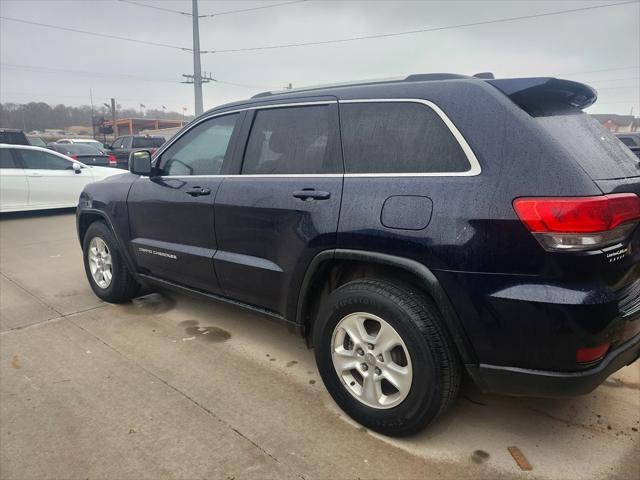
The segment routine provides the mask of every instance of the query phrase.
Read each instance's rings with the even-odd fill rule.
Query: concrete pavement
[[[0,479],[63,478],[318,478],[443,478],[640,479],[640,365],[636,364],[616,373],[591,395],[565,400],[518,399],[480,394],[467,382],[455,407],[442,419],[417,436],[400,440],[375,435],[348,419],[331,400],[316,371],[312,355],[303,342],[269,320],[234,307],[175,294],[151,294],[119,307],[102,303],[92,293],[85,278],[72,213],[48,213],[2,217],[0,225]],[[506,449],[517,445],[534,468],[523,472]]]

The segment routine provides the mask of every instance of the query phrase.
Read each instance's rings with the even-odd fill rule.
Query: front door
[[[224,179],[216,199],[215,209],[218,250],[213,260],[225,296],[287,316],[287,303],[297,295],[307,265],[317,253],[335,245],[340,206],[343,176],[336,102],[332,100],[282,107],[272,106],[255,108],[247,113],[242,137],[247,138],[243,155],[237,155],[236,174]]]
[[[88,168],[83,168],[77,172],[73,168],[73,161],[60,155],[42,150],[21,148],[14,150],[20,157],[25,170],[29,191],[29,197],[28,201],[30,208],[41,208],[68,207],[77,205],[80,194],[85,185],[94,180]]]
[[[128,196],[129,216],[133,253],[142,272],[175,283],[211,293],[219,293],[219,288],[213,265],[213,257],[217,247],[214,230],[214,199],[222,181],[221,174],[224,162],[231,158],[237,130],[236,125],[240,125],[241,115],[237,113],[210,118],[195,125],[165,149],[156,160],[152,177],[142,177],[135,181]]]

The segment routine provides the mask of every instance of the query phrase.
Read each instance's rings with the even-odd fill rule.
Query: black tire
[[[442,316],[431,299],[418,290],[408,285],[382,280],[364,279],[345,284],[332,292],[322,307],[315,324],[313,334],[316,360],[320,374],[326,387],[337,404],[354,419],[371,430],[390,436],[406,436],[418,432],[448,409],[455,399],[460,385],[461,365],[455,347],[443,325]],[[352,394],[336,371],[331,357],[333,332],[340,320],[353,312],[366,312],[380,317],[395,329],[405,344],[411,359],[413,377],[409,393],[398,405],[385,409],[374,408],[361,402]]]
[[[101,299],[107,302],[114,303],[123,303],[128,301],[135,297],[140,290],[140,286],[132,276],[118,248],[118,245],[113,234],[106,224],[101,221],[96,221],[89,226],[84,237],[83,244],[83,256],[85,271],[91,287],[95,294]],[[111,255],[112,267],[112,278],[110,284],[105,288],[100,287],[94,279],[91,273],[89,265],[89,247],[91,240],[97,237],[101,239],[106,243]]]

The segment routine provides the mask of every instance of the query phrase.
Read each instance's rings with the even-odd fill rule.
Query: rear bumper
[[[621,368],[634,362],[640,357],[640,335],[636,335],[610,352],[596,367],[577,372],[557,372],[482,364],[476,365],[467,365],[467,370],[479,388],[484,392],[518,396],[547,397],[553,398],[574,396],[589,393],[597,387],[609,376]]]

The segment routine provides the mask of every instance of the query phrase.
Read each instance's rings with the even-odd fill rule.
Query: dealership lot
[[[2,479],[47,478],[323,478],[600,478],[631,479],[640,478],[640,363],[620,370],[590,395],[566,400],[548,400],[482,395],[467,382],[456,405],[446,416],[416,437],[399,440],[374,435],[346,418],[325,391],[314,364],[313,355],[300,340],[267,319],[234,307],[168,293],[146,295],[127,305],[114,306],[102,303],[92,294],[84,274],[72,212],[4,216],[0,221],[0,475]],[[534,469],[522,472],[507,449],[516,445]]]

